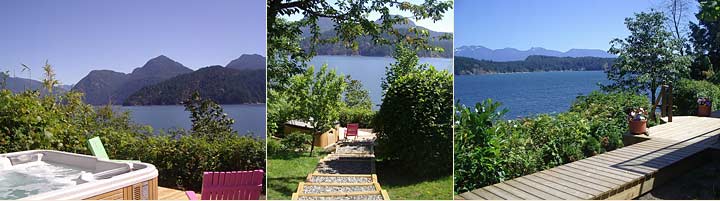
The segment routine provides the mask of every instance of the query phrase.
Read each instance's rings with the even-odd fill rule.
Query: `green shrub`
[[[396,160],[405,166],[396,168],[406,168],[409,172],[427,175],[446,175],[452,173],[452,144],[453,82],[452,75],[445,71],[438,71],[432,68],[428,70],[421,70],[396,77],[390,85],[384,95],[381,107],[373,124],[377,135],[378,146],[376,155],[385,160]]]
[[[235,132],[231,135],[215,135],[214,129],[226,130],[216,125],[193,131],[176,130],[167,135],[154,135],[150,126],[140,126],[132,123],[128,113],[116,113],[109,107],[96,108],[82,102],[82,93],[70,92],[60,95],[49,95],[41,96],[38,91],[28,91],[20,93],[13,93],[5,89],[0,89],[0,153],[4,153],[38,149],[48,149],[90,155],[85,142],[92,137],[99,135],[111,159],[135,159],[155,165],[159,172],[159,183],[164,186],[199,191],[202,180],[202,171],[220,171],[265,169],[265,144],[263,140],[240,136]],[[208,112],[198,108],[193,113],[199,114],[196,122],[205,122],[204,116],[215,118],[219,116],[205,115],[223,111]],[[204,108],[219,109],[211,104]],[[227,123],[227,118],[221,120]]]
[[[720,107],[717,103],[720,99],[720,87],[710,82],[706,81],[683,79],[678,82],[673,88],[673,115],[696,115],[698,106],[697,99],[702,97],[706,97],[713,101],[712,107],[712,111],[716,110]]]
[[[458,105],[455,120],[455,192],[460,193],[550,168],[622,147],[622,136],[627,130],[627,122],[624,109],[631,107],[647,107],[648,100],[643,96],[626,93],[613,93],[607,94],[594,92],[589,95],[578,97],[571,107],[569,111],[552,116],[543,114],[536,117],[506,121],[500,121],[502,115],[506,111],[497,111],[500,105],[489,100],[478,104],[473,108]]]
[[[375,115],[375,112],[369,109],[364,108],[350,107],[343,107],[340,112],[339,119],[340,125],[345,126],[349,123],[358,123],[360,128],[372,128],[372,121]]]
[[[293,132],[289,134],[282,138],[281,143],[285,149],[292,151],[305,151],[305,148],[309,146],[313,140],[311,135],[307,133],[297,132]]]
[[[268,138],[266,142],[267,142],[267,151],[268,155],[276,155],[281,153],[286,150],[279,140],[269,137]]]

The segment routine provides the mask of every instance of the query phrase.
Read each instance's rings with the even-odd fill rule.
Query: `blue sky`
[[[28,77],[27,72],[21,72],[20,63],[31,65],[33,79],[41,79],[41,67],[46,59],[55,67],[58,78],[64,84],[74,84],[94,69],[106,69],[128,73],[134,68],[142,66],[147,60],[163,54],[193,69],[214,65],[224,65],[243,54],[266,54],[265,29],[265,11],[266,5],[264,0],[224,0],[202,1],[172,0],[134,0],[112,1],[80,0],[59,1],[55,0],[2,0],[0,6],[0,71],[10,71],[19,77]]]
[[[566,51],[572,48],[579,48],[607,50],[610,46],[609,41],[614,38],[625,38],[629,33],[624,24],[624,18],[633,16],[635,12],[647,11],[652,8],[659,9],[663,8],[663,1],[658,0],[515,0],[455,0],[455,47],[466,45],[481,45],[493,49],[499,49],[508,47],[526,50],[532,47],[542,47],[555,50]],[[697,9],[693,7],[692,12],[688,16],[694,19],[694,14]]]

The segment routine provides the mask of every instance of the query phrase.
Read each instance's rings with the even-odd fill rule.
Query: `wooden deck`
[[[698,164],[701,159],[698,153],[708,148],[718,147],[716,134],[720,134],[720,118],[681,116],[676,116],[671,123],[656,126],[649,129],[649,136],[644,137],[638,136],[641,142],[585,159],[478,189],[458,195],[455,199],[504,199],[632,199],[650,191],[655,186],[662,184],[677,173],[691,168],[690,164]]]
[[[189,200],[186,195],[185,192],[180,190],[162,187],[158,187],[158,200]],[[197,196],[200,197],[200,196],[201,195],[196,192]]]

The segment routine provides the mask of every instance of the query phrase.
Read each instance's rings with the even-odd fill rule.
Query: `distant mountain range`
[[[387,45],[381,46],[373,44],[371,37],[367,36],[357,38],[358,46],[358,50],[357,51],[347,48],[341,43],[318,45],[316,49],[318,55],[342,55],[381,56],[392,56],[394,49],[394,47]],[[453,44],[453,40],[437,40],[435,39],[430,41],[430,45],[441,47],[445,50],[441,53],[435,52],[422,51],[417,54],[422,57],[441,57],[448,58],[452,57]],[[320,29],[321,39],[326,39],[336,35],[336,31],[334,30],[335,22],[327,18],[319,18],[317,22]],[[401,33],[407,34],[410,27],[415,27],[421,30],[427,30],[431,37],[438,37],[448,33],[433,31],[423,27],[415,25],[410,19],[407,24],[397,24],[393,26]],[[306,50],[310,50],[310,42],[308,38],[310,35],[309,28],[302,28],[304,38],[301,42],[301,47]],[[377,21],[374,23],[381,23],[381,21]],[[388,34],[386,38],[390,37]]]
[[[600,71],[605,70],[615,63],[615,58],[585,57],[558,57],[548,56],[532,55],[521,61],[506,61],[502,62],[485,60],[480,60],[466,57],[456,56],[454,60],[454,70],[456,75],[482,74],[499,73],[530,72],[557,71]]]
[[[486,47],[477,45],[478,46],[462,46],[455,49],[455,56],[458,56],[472,58],[480,60],[497,61],[521,61],[532,55],[537,55],[559,57],[589,57],[610,58],[614,58],[617,56],[607,53],[606,51],[595,49],[571,49],[567,52],[563,52],[555,50],[551,50],[539,47],[534,47],[528,50],[520,50],[512,48],[497,49],[495,50],[487,48]]]
[[[259,103],[265,102],[265,69],[260,69],[256,68],[243,70],[219,66],[211,66],[199,69],[197,71],[177,76],[161,82],[157,84],[148,86],[141,89],[129,96],[123,103],[123,105],[171,105],[180,104],[195,91],[199,91],[202,97],[211,99],[218,104]]]
[[[0,73],[0,82],[5,81],[5,88],[8,89],[14,93],[19,93],[28,90],[40,90],[41,94],[45,94],[47,92],[44,88],[42,82],[35,80],[24,78],[15,77],[11,77],[5,74]],[[53,88],[53,93],[60,94],[70,90],[66,87],[69,85],[60,85]]]
[[[157,101],[153,98],[149,98],[149,94],[185,98],[180,95],[172,93],[182,93],[185,91],[163,91],[164,87],[153,87],[156,85],[168,85],[164,82],[180,75],[185,75],[189,77],[201,76],[203,73],[198,73],[180,63],[173,60],[163,55],[161,55],[148,61],[141,67],[134,69],[131,73],[127,74],[108,70],[94,70],[81,80],[71,89],[85,93],[85,102],[93,105],[116,104],[179,104],[179,101]],[[265,58],[259,55],[242,55],[241,57],[230,62],[225,69],[234,72],[226,75],[236,74],[235,71],[243,73],[265,68]],[[232,82],[234,77],[224,78],[226,77],[204,77],[198,81],[205,82]],[[258,100],[252,99],[223,99],[224,103],[254,103]],[[208,96],[203,92],[213,90],[202,87],[195,87],[203,97],[213,99],[217,97]],[[142,98],[142,100],[133,99],[132,101],[125,101],[129,97],[135,97]],[[264,98],[264,87],[261,91],[247,92],[250,93],[262,93]],[[263,81],[260,84],[264,85],[265,74],[256,76],[261,76]],[[135,95],[138,91],[142,91],[142,95]]]

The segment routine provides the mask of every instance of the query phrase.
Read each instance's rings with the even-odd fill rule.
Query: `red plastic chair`
[[[201,200],[258,200],[263,187],[264,170],[255,170],[253,171],[214,172],[204,172],[203,177],[203,181],[201,195]],[[199,200],[193,191],[186,191],[186,194],[190,200]]]
[[[345,135],[346,139],[351,136],[354,136],[356,139],[358,135],[359,124],[357,123],[348,123],[347,126],[346,134]]]

